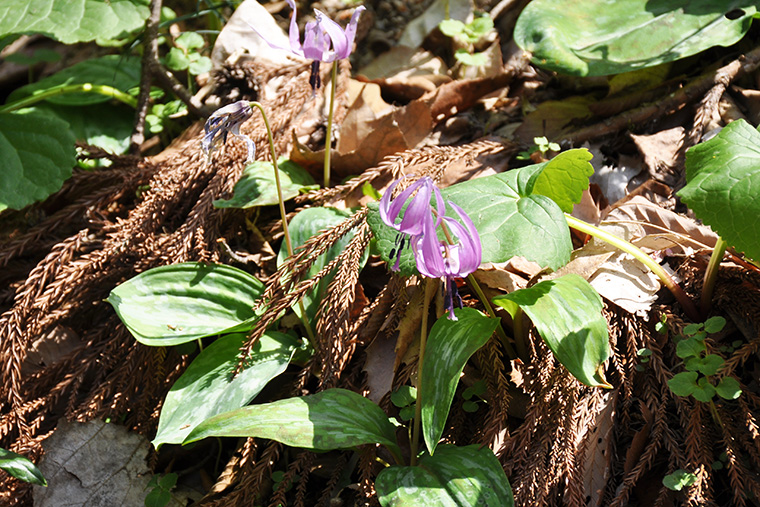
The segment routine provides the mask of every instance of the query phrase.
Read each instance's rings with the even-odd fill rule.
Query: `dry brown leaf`
[[[643,135],[629,134],[641,154],[644,158],[644,162],[648,169],[650,175],[655,176],[671,170],[678,165],[678,155],[685,131],[683,127],[678,126],[673,128],[662,130],[654,134],[648,135]]]
[[[368,392],[366,396],[375,403],[379,403],[383,396],[392,389],[393,379],[395,375],[396,359],[396,347],[397,341],[394,335],[388,335],[385,333],[380,333],[370,344],[366,350],[366,357],[363,370],[367,373],[367,384]]]
[[[368,65],[357,72],[357,79],[361,81],[367,81],[377,84],[382,88],[384,95],[396,100],[413,100],[451,80],[447,73],[448,69],[443,61],[438,57],[424,50],[417,50],[404,46],[395,46],[390,50],[380,55]]]
[[[636,432],[626,453],[624,464],[624,474],[629,474],[637,464],[648,443],[650,435],[652,423],[652,417],[651,413],[645,405],[641,402],[642,411],[644,415],[645,423],[643,427]]]
[[[419,337],[419,330],[421,325],[422,315],[422,310],[425,305],[424,303],[425,293],[424,284],[418,284],[412,287],[413,292],[410,297],[404,316],[399,323],[397,328],[399,332],[395,347],[396,356],[393,368],[394,375],[402,363],[406,362],[412,354],[416,355],[416,350],[412,350],[411,346]],[[433,300],[439,291],[430,291]]]
[[[561,101],[546,101],[537,106],[535,110],[526,116],[522,124],[515,132],[515,137],[525,144],[531,145],[535,137],[547,137],[549,141],[558,142],[562,140],[562,136],[570,132],[574,123],[592,116],[588,106],[596,99],[589,96],[574,96]]]
[[[610,475],[611,443],[617,396],[607,392],[604,396],[603,405],[598,412],[594,421],[580,437],[589,441],[583,461],[584,465],[583,473],[584,489],[586,497],[590,499],[586,505],[600,507],[604,498],[604,491]]]
[[[32,344],[21,367],[21,371],[22,375],[30,375],[38,371],[44,367],[52,365],[65,356],[80,347],[83,343],[81,339],[76,332],[67,327],[61,326],[56,326],[55,328],[37,338]]]

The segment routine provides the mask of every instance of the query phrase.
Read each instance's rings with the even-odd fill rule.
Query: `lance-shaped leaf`
[[[384,507],[413,507],[420,506],[465,507],[469,506],[488,507],[512,507],[514,503],[513,496],[509,482],[498,460],[490,449],[474,445],[462,447],[447,444],[439,446],[437,452],[432,456],[426,454],[421,457],[418,466],[394,466],[383,469],[378,475],[375,486],[380,504]]]
[[[217,200],[213,203],[216,208],[248,208],[258,206],[276,205],[278,201],[277,189],[275,180],[273,163],[265,161],[256,161],[246,166],[246,167],[239,181],[235,184],[233,197],[228,200]],[[296,163],[281,157],[278,161],[279,176],[284,201],[297,197],[302,189],[316,188],[314,180],[308,172]]]
[[[760,185],[760,133],[743,120],[737,120],[728,125],[715,137],[688,150],[686,156],[686,171],[687,185],[677,193],[702,221],[713,228],[728,244],[756,259],[760,259]]]
[[[0,212],[6,208],[20,209],[36,201],[44,199],[61,188],[63,182],[71,176],[73,167],[76,163],[75,152],[75,138],[66,122],[52,116],[43,114],[14,112],[0,114],[0,193]]]
[[[221,337],[204,349],[175,383],[167,395],[160,414],[157,434],[152,443],[158,449],[162,443],[181,443],[194,427],[212,416],[240,408],[248,404],[267,384],[270,380],[284,372],[299,344],[295,338],[273,331],[268,331],[255,344],[245,368],[236,376],[232,377],[240,359],[240,349],[246,341],[246,334],[233,334]]]
[[[136,339],[145,345],[156,346],[176,345],[207,336],[246,331],[252,328],[255,315],[252,309],[264,289],[263,284],[247,273],[231,266],[199,263],[183,263],[151,269],[114,288],[107,300]]]
[[[514,318],[518,306],[528,315],[539,333],[557,358],[575,377],[586,385],[600,387],[611,387],[603,377],[602,365],[610,356],[607,322],[602,313],[602,300],[598,294],[584,278],[574,274],[569,274],[556,279],[543,281],[529,288],[519,290],[493,299],[494,303],[506,309]]]
[[[617,74],[676,60],[695,54],[716,45],[727,46],[734,44],[746,33],[757,10],[757,2],[753,0],[629,0],[622,2],[603,0],[534,0],[520,13],[513,36],[519,46],[533,55],[533,62],[540,66],[563,73],[583,76]]]
[[[378,405],[360,395],[346,389],[329,389],[318,394],[284,399],[270,403],[250,406],[215,416],[205,421],[194,429],[183,443],[190,443],[210,436],[254,437],[271,439],[293,447],[317,450],[345,449],[365,444],[378,443],[386,446],[397,456],[401,455],[395,440],[395,426]]]
[[[12,476],[25,482],[43,486],[47,486],[46,480],[39,469],[28,459],[28,458],[0,447],[0,468]]]
[[[433,455],[442,434],[459,379],[466,363],[473,354],[486,343],[498,325],[498,320],[486,316],[471,307],[454,310],[458,321],[449,320],[447,314],[438,319],[431,329],[426,347],[421,382],[421,419],[424,438],[429,452]]]

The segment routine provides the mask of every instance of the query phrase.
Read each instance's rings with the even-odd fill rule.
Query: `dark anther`
[[[321,85],[321,81],[319,72],[320,70],[320,62],[315,60],[311,64],[311,71],[310,75],[309,82],[313,90],[319,89]]]

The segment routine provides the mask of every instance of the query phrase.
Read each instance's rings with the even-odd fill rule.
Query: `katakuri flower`
[[[253,114],[249,101],[242,100],[223,107],[214,112],[208,119],[205,124],[205,133],[202,143],[202,148],[208,158],[220,141],[223,145],[226,141],[228,133],[232,133],[233,135],[246,142],[248,153],[246,162],[249,163],[255,159],[255,144],[249,136],[240,133],[240,126],[248,120]]]
[[[351,54],[356,33],[359,16],[365,9],[364,5],[356,8],[345,30],[337,23],[318,10],[314,9],[316,20],[306,24],[303,43],[302,44],[296,19],[297,12],[294,0],[286,0],[292,11],[289,29],[289,47],[285,47],[275,41],[270,40],[249,24],[252,29],[266,42],[272,47],[276,49],[288,50],[299,56],[313,61],[310,82],[314,90],[320,87],[319,72],[319,62],[331,63],[337,60],[346,59]]]

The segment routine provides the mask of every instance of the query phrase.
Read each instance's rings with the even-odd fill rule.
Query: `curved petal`
[[[326,32],[332,43],[332,52],[326,50],[321,61],[330,62],[340,59],[347,58],[351,51],[345,32],[340,25],[331,19],[318,9],[314,9],[317,18],[317,22],[324,32]]]
[[[357,29],[358,21],[360,15],[362,11],[367,9],[363,6],[358,6],[355,10],[345,30],[348,48],[348,53],[341,58],[347,58],[352,50],[355,37]]]
[[[323,56],[326,44],[325,36],[318,22],[312,21],[305,25],[305,29],[303,51],[304,57],[311,60],[320,61],[324,61]]]
[[[450,248],[451,261],[450,265],[451,271],[447,274],[460,277],[464,277],[477,270],[480,265],[482,257],[482,248],[478,232],[470,218],[462,209],[449,200],[449,205],[455,210],[464,224],[464,226],[455,220],[449,217],[445,217],[446,224],[458,240],[456,248]]]
[[[293,12],[291,17],[289,29],[289,35],[290,49],[295,53],[304,56],[302,46],[300,40],[300,36],[296,20],[297,14],[296,4],[294,0],[287,0],[288,5],[290,6]]]
[[[379,213],[382,221],[387,225],[396,229],[395,220],[396,216],[391,216],[390,211],[393,191],[400,182],[401,178],[391,184],[390,186],[380,199],[379,208]]]
[[[425,276],[432,278],[439,278],[445,275],[445,265],[440,242],[437,237],[435,224],[430,214],[423,222],[423,233],[413,237],[411,242],[418,271]]]
[[[432,212],[430,204],[430,200],[433,186],[432,181],[428,178],[423,178],[410,188],[412,191],[418,187],[420,188],[411,200],[404,213],[404,216],[399,225],[399,231],[412,235],[417,235],[423,232],[423,221],[432,216]],[[399,199],[402,206],[406,198],[402,201]]]

